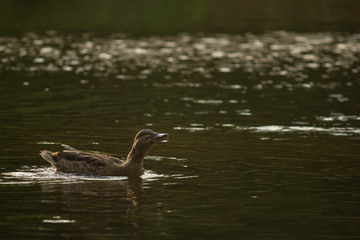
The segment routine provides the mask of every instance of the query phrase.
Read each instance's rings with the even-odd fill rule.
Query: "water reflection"
[[[142,225],[138,217],[142,202],[143,192],[143,178],[131,178],[121,181],[104,181],[64,184],[41,184],[41,191],[46,195],[45,193],[61,195],[55,199],[43,197],[42,202],[47,205],[49,204],[53,205],[53,211],[63,215],[56,217],[47,216],[42,223],[49,224],[59,223],[66,224],[74,223],[81,224],[85,230],[92,231],[93,227],[105,233],[120,228],[127,226],[128,230],[125,234],[130,234],[130,231],[134,231],[133,234],[137,234]],[[95,220],[100,218],[101,221]]]
[[[120,177],[104,177],[80,176],[54,173],[52,169],[48,168],[24,168],[15,172],[5,173],[5,181],[0,184],[13,184],[20,185],[25,184],[32,185],[37,183],[41,183],[40,187],[43,194],[41,198],[41,203],[48,208],[53,209],[47,214],[43,214],[45,218],[41,221],[45,224],[70,224],[77,223],[84,224],[88,222],[90,228],[97,222],[97,228],[107,228],[103,225],[113,220],[107,218],[112,218],[111,215],[115,213],[119,214],[118,218],[125,219],[134,229],[139,228],[138,215],[139,208],[142,204],[143,188],[143,178],[139,177],[132,178]],[[153,179],[155,174],[149,173],[144,175],[146,179]],[[103,218],[103,222],[92,221],[99,217]],[[60,196],[57,198],[48,198],[48,194]],[[62,215],[50,215],[53,212]],[[96,215],[101,214],[101,216]]]
[[[41,187],[43,193],[60,193],[62,197],[55,200],[50,200],[51,204],[65,206],[62,211],[73,211],[90,213],[92,215],[101,212],[102,218],[107,218],[114,213],[118,213],[120,218],[124,219],[135,228],[139,227],[138,217],[137,219],[139,208],[142,204],[143,186],[143,179],[139,177],[137,178],[130,178],[120,182],[108,181],[87,182],[67,184],[42,184]],[[46,220],[45,223],[72,223],[76,221],[83,223],[88,220],[77,214],[74,215],[79,219],[75,219],[64,222],[63,218]],[[49,199],[43,199],[44,203],[49,203]],[[104,224],[100,223],[98,224],[101,226]]]

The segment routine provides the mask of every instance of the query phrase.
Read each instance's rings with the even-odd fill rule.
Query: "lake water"
[[[360,158],[360,35],[328,32],[298,33],[283,31],[254,34],[179,34],[168,36],[134,37],[122,34],[97,35],[88,33],[78,34],[66,34],[54,31],[48,31],[42,34],[27,33],[17,37],[0,37],[0,159],[1,239],[255,239],[359,239]],[[126,156],[137,131],[144,128],[170,133],[170,140],[157,145],[145,160],[146,173],[140,178],[81,176],[57,173],[38,154],[41,149],[59,150],[62,142],[82,150],[98,151],[122,157]]]

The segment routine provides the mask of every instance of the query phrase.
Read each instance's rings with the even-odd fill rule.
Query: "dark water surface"
[[[71,35],[50,31],[42,35],[30,33],[17,37],[0,37],[0,193],[1,239],[273,239],[359,239],[360,210],[360,151],[360,74],[360,34],[272,32],[261,34],[215,34],[207,35],[183,34],[170,36],[134,38],[119,34],[100,37],[89,34]],[[79,176],[54,173],[50,167],[38,154],[41,149],[58,150],[62,142],[83,150],[93,150],[125,157],[130,149],[133,137],[143,127],[170,134],[170,140],[155,147],[144,162],[148,172],[141,178]]]

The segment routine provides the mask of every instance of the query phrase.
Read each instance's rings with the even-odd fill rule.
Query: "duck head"
[[[149,129],[143,129],[137,133],[134,139],[134,140],[132,148],[127,157],[127,161],[135,162],[143,164],[142,163],[144,158],[147,154],[152,148],[155,144],[160,142],[169,138],[169,135],[166,133],[157,133]]]

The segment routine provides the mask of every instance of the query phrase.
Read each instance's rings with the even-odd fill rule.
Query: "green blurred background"
[[[166,34],[173,34],[181,32],[195,33],[199,32],[210,33],[225,33],[260,32],[277,30],[296,31],[335,31],[356,32],[360,30],[360,1],[352,0],[303,0],[299,1],[291,0],[130,0],[12,0],[0,0],[0,35],[17,34],[26,31],[32,31],[41,32],[49,29],[70,32],[94,32],[99,33],[125,32],[137,35]]]

